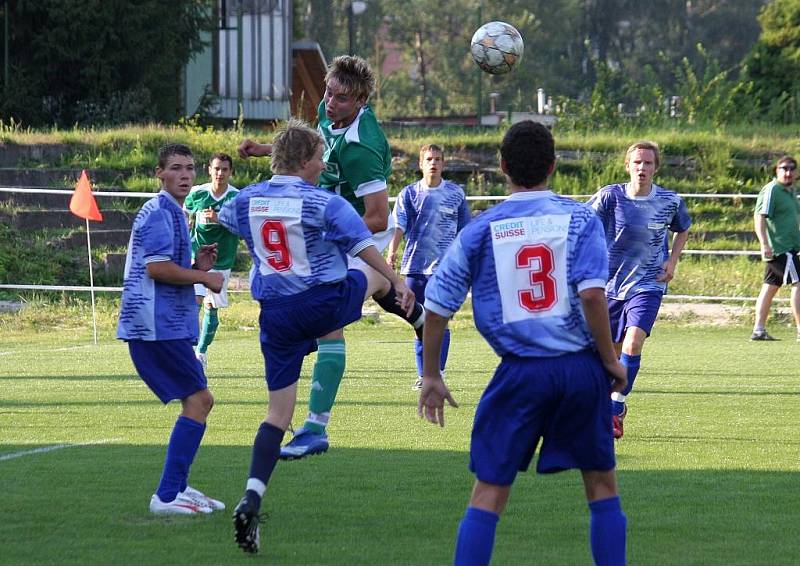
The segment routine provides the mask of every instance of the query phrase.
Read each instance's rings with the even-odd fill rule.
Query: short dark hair
[[[166,144],[159,149],[158,158],[158,167],[162,169],[166,168],[168,159],[175,155],[180,155],[193,158],[194,156],[190,148],[186,145],[172,143],[174,144]]]
[[[332,79],[336,79],[342,86],[347,93],[352,95],[357,100],[368,100],[375,89],[376,85],[376,80],[375,75],[368,62],[361,58],[356,56],[345,55],[336,57],[329,66],[325,78],[326,85]]]
[[[301,166],[301,162],[308,161],[313,158],[317,148],[325,143],[321,135],[304,121],[294,118],[290,118],[283,128],[279,130],[272,143],[271,170],[277,174],[291,174],[297,172]]]
[[[528,188],[536,186],[545,181],[555,160],[554,140],[551,133],[544,125],[527,119],[511,126],[506,133],[501,143],[500,152],[502,159],[505,163],[506,173],[515,185]]]
[[[797,161],[792,156],[786,155],[782,155],[777,161],[775,165],[776,171],[781,165],[785,163],[789,163],[796,167],[797,167]]]
[[[232,157],[228,154],[220,152],[215,153],[208,160],[209,167],[214,160],[217,159],[221,161],[227,161],[230,167],[232,174],[234,170],[234,165]]]

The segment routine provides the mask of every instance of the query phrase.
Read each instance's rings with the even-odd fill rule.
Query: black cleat
[[[766,330],[762,331],[753,331],[750,338],[751,341],[775,341],[777,339],[768,334]]]
[[[234,512],[233,519],[235,531],[235,540],[239,547],[245,552],[254,554],[258,552],[260,543],[260,536],[259,525],[261,518],[257,510],[246,496],[241,499]]]

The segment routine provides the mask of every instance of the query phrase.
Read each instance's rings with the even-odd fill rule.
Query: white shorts
[[[208,305],[213,308],[224,308],[229,306],[227,290],[231,275],[231,269],[221,270],[211,269],[210,272],[214,272],[223,273],[224,279],[222,288],[219,293],[211,292],[208,288],[201,284],[194,284],[194,289],[196,297],[203,297],[203,304]]]
[[[383,253],[391,241],[394,234],[395,226],[394,216],[390,214],[388,221],[387,229],[383,231],[373,234],[372,237],[379,252],[379,253]],[[348,257],[348,268],[351,269],[359,268],[368,265],[364,261],[357,257]]]

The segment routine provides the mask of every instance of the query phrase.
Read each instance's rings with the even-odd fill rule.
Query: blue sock
[[[172,502],[180,491],[185,490],[188,480],[189,470],[203,437],[206,427],[205,423],[200,423],[184,416],[179,416],[173,428],[168,445],[161,479],[156,493],[163,502]]]
[[[450,333],[449,329],[445,329],[440,356],[440,370],[445,371],[446,362],[448,357],[450,341]],[[422,341],[416,338],[414,343],[415,347],[415,353],[418,375],[421,376],[423,369],[423,348]]]
[[[473,507],[469,507],[460,523],[457,540],[454,561],[454,566],[478,566],[489,565],[493,549],[496,528],[500,515]]]
[[[254,439],[249,478],[259,480],[265,487],[269,480],[277,462],[280,452],[280,448],[285,432],[277,427],[266,422],[262,422]],[[247,495],[259,509],[262,494],[248,488]]]
[[[626,562],[626,534],[627,520],[621,508],[619,495],[606,499],[589,502],[590,514],[590,542],[591,550],[594,561],[597,566],[623,566]]]
[[[628,381],[626,387],[621,393],[626,396],[631,392],[632,388],[640,367],[641,355],[629,355],[623,352],[620,357],[620,361],[622,365],[626,366],[627,372],[627,379]],[[624,409],[624,403],[616,401],[612,401],[612,410],[614,415],[618,415],[622,413]]]
[[[423,349],[421,340],[415,338],[414,343],[416,364],[418,372],[417,376],[422,376],[423,368]]]
[[[446,328],[444,332],[443,339],[440,356],[440,371],[444,372],[448,356],[450,343],[450,330]]]

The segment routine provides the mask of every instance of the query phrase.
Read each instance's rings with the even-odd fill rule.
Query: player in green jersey
[[[229,180],[234,171],[232,157],[223,153],[216,153],[210,158],[208,170],[211,182],[194,186],[184,202],[184,208],[189,218],[191,233],[193,256],[201,246],[216,243],[218,254],[213,270],[222,273],[224,277],[224,283],[221,291],[217,293],[210,291],[202,284],[195,284],[195,292],[198,302],[203,304],[203,321],[196,351],[196,356],[205,369],[207,365],[207,349],[213,341],[219,324],[218,309],[228,307],[227,289],[232,268],[235,261],[239,240],[238,236],[230,232],[218,223],[218,212],[225,203],[234,198],[238,192],[237,188],[229,184]]]
[[[387,181],[391,171],[391,153],[388,142],[367,102],[375,87],[375,75],[365,60],[354,56],[339,56],[330,64],[325,79],[325,93],[318,109],[319,124],[317,128],[325,140],[324,160],[327,166],[319,181],[320,186],[341,195],[359,212],[372,234],[376,245],[381,252],[387,247],[393,235],[394,226],[390,219]],[[344,350],[339,361],[316,361],[309,403],[309,413],[303,427],[297,430],[294,437],[281,451],[281,459],[295,459],[326,451],[328,447],[326,427],[344,369]],[[375,300],[385,310],[403,318],[413,325],[420,338],[424,317],[424,310],[418,301],[411,315],[407,315],[397,304],[397,296],[393,287],[385,297]],[[238,148],[241,158],[271,155],[272,146],[245,139]],[[351,268],[360,261],[356,259],[351,262]]]

